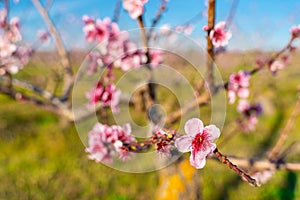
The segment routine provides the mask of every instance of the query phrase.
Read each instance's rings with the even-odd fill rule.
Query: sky
[[[217,11],[216,22],[227,20],[233,2],[237,1],[237,8],[230,29],[232,33],[232,38],[228,46],[228,50],[250,50],[254,49],[267,50],[277,50],[284,46],[289,39],[289,30],[291,26],[300,24],[300,0],[291,0],[285,1],[279,0],[216,0]],[[70,49],[81,49],[89,46],[84,39],[84,35],[82,31],[83,23],[81,19],[83,15],[87,14],[96,18],[113,17],[115,7],[117,0],[53,0],[51,5],[49,4],[50,0],[42,0],[43,4],[49,8],[50,15],[58,28],[66,46]],[[205,0],[168,0],[167,9],[158,25],[168,24],[174,27],[185,23],[193,19],[191,23],[195,28],[191,36],[196,41],[203,45],[205,44],[205,32],[201,29],[206,23],[207,18],[202,13],[206,11]],[[42,29],[47,29],[40,16],[30,0],[19,0],[19,4],[11,0],[10,5],[10,16],[18,16],[20,19],[21,29],[25,41],[31,43],[35,42],[37,30]],[[145,12],[144,17],[146,26],[150,25],[160,4],[160,0],[149,0],[145,7]],[[128,30],[138,28],[136,21],[130,18],[125,10],[121,10],[119,24],[121,30]],[[39,47],[41,49],[49,49],[52,45]]]

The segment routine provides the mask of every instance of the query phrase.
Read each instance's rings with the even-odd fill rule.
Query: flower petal
[[[209,141],[212,142],[218,138],[219,138],[220,134],[220,129],[214,125],[209,125],[204,128],[207,129],[209,134]]]
[[[186,136],[183,136],[175,140],[175,145],[178,150],[178,151],[182,152],[186,152],[191,151],[192,146],[192,142],[193,138],[189,136],[185,135]]]
[[[190,164],[196,168],[196,169],[200,169],[204,167],[206,163],[206,155],[201,152],[196,152],[198,153],[192,152],[190,156]]]
[[[193,136],[197,134],[198,133],[202,133],[203,129],[203,123],[200,119],[196,118],[191,118],[193,119],[188,120],[186,123],[184,128],[186,133]]]

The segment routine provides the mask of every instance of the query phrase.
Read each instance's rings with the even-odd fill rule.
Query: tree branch
[[[211,39],[210,38],[210,32],[214,29],[215,19],[215,0],[209,0],[208,3],[208,25],[207,23],[208,29],[206,38],[207,42],[207,78],[206,76],[208,87],[209,89],[212,94],[215,93],[215,89],[214,76],[213,71],[214,73],[214,62],[215,58],[214,47]]]
[[[245,169],[258,170],[272,169],[277,170],[283,170],[300,171],[300,163],[296,163],[280,162],[271,162],[271,161],[266,159],[264,160],[254,159],[242,158],[230,156],[227,156],[231,161],[240,167]]]
[[[300,94],[299,94],[298,93],[298,98],[295,106],[284,128],[280,133],[280,135],[276,143],[269,153],[268,156],[269,159],[273,161],[278,159],[277,157],[279,153],[282,146],[286,140],[288,135],[291,131],[294,126],[296,118],[299,115],[300,111]],[[300,90],[299,92],[300,93]]]
[[[49,31],[54,39],[55,44],[59,55],[61,60],[61,64],[63,65],[64,71],[64,82],[62,94],[62,99],[67,100],[68,100],[70,94],[72,89],[74,80],[73,75],[73,73],[68,55],[63,43],[60,35],[56,28],[47,11],[43,6],[39,0],[32,0],[33,3],[37,9],[40,13],[43,19],[47,25],[49,29]]]

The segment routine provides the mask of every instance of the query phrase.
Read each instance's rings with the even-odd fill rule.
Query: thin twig
[[[217,157],[221,163],[226,165],[240,176],[242,177],[242,179],[246,181],[253,186],[257,187],[258,185],[257,181],[251,177],[251,176],[246,173],[236,165],[231,162],[226,156],[219,152],[220,151],[216,148],[213,152]]]
[[[285,170],[296,171],[300,171],[300,163],[279,162],[271,162],[271,161],[266,159],[264,160],[255,159],[243,158],[235,157],[231,156],[227,156],[227,158],[240,167],[245,169],[254,170],[259,170],[259,171],[268,169],[279,170]]]
[[[232,24],[232,22],[236,13],[237,5],[238,7],[239,0],[233,0],[231,8],[229,14],[227,18],[226,23],[227,28],[231,28],[230,27]]]
[[[150,77],[147,85],[148,87],[148,91],[150,98],[150,102],[149,104],[150,106],[154,104],[156,100],[156,84],[154,83],[152,69],[150,65],[151,61],[151,58],[149,52],[149,47],[148,40],[144,24],[143,17],[142,15],[137,18],[138,25],[140,29],[141,33],[141,37],[144,47],[146,51],[146,55],[147,59],[146,66],[149,70],[150,72]]]
[[[116,4],[115,5],[114,14],[112,20],[113,22],[117,23],[119,21],[121,8],[122,6],[121,7],[122,1],[123,0],[117,0]]]
[[[300,111],[300,94],[298,94],[298,98],[295,106],[284,128],[280,133],[280,135],[276,143],[268,155],[268,158],[273,161],[274,160],[276,160],[279,152],[287,138],[288,135],[291,131],[294,126],[296,118],[299,115]]]
[[[148,42],[149,40],[152,36],[154,29],[162,17],[163,12],[166,11],[166,5],[167,1],[165,0],[161,0],[161,3],[158,10],[156,14],[156,16],[152,21],[152,25],[151,23],[150,29],[147,36]]]
[[[72,89],[74,80],[73,73],[68,55],[63,43],[60,35],[56,28],[47,11],[45,7],[43,7],[43,6],[39,0],[32,0],[33,4],[35,5],[37,9],[40,13],[43,19],[47,25],[49,29],[49,31],[54,39],[55,44],[63,66],[64,70],[64,82],[62,94],[62,99],[67,100],[68,100],[70,94]]]

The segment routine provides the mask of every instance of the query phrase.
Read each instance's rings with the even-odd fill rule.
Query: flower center
[[[214,38],[218,41],[225,39],[224,38],[224,34],[223,30],[217,30],[219,29],[215,30],[213,36],[214,34]]]
[[[196,135],[192,142],[192,146],[195,151],[202,151],[200,150],[204,151],[207,147],[208,146],[207,143],[207,137],[208,135],[204,129],[203,133],[200,133],[196,134]]]

